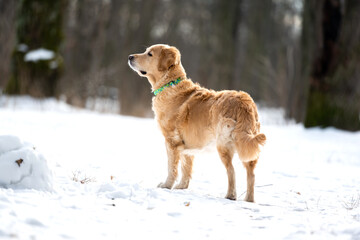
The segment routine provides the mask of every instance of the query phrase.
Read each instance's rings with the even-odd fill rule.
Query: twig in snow
[[[360,201],[360,194],[356,195],[358,196],[352,196],[346,203],[344,200],[342,204],[344,208],[348,210],[352,210],[358,207],[359,207]]]
[[[273,184],[265,184],[267,185],[263,185],[255,186],[255,188],[259,188],[273,186]],[[240,196],[240,197],[246,193],[246,192],[247,191],[243,192]]]
[[[255,186],[255,188],[259,188],[264,187],[273,186],[273,184],[267,184],[265,185]]]
[[[82,176],[81,177],[81,172],[79,171],[74,171],[73,174],[72,178],[70,179],[76,182],[80,182],[82,184],[86,184],[91,182],[95,182],[97,180],[93,177],[87,177],[86,175]]]

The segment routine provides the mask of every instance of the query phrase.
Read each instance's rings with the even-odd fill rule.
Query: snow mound
[[[31,61],[36,62],[40,60],[49,60],[53,58],[54,58],[55,54],[53,53],[55,52],[42,48],[34,50],[28,52],[24,57],[24,61]]]
[[[4,135],[0,137],[0,187],[19,189],[32,189],[49,191],[53,191],[53,175],[51,170],[48,165],[47,161],[42,154],[35,150],[32,144],[24,142],[16,136]]]
[[[21,140],[18,137],[9,135],[10,136],[1,136],[0,139],[0,154],[2,154],[6,152],[21,148],[21,147],[23,144]]]

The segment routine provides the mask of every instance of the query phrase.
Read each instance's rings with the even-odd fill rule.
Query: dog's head
[[[147,77],[153,87],[160,79],[171,70],[176,69],[177,66],[181,66],[180,58],[181,56],[179,51],[177,48],[162,44],[158,44],[150,47],[146,49],[144,53],[136,54],[129,55],[128,60],[128,65],[142,77]]]

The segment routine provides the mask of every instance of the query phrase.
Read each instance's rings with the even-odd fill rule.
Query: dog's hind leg
[[[228,189],[227,193],[226,198],[232,200],[236,200],[237,195],[236,194],[236,186],[235,173],[234,168],[232,164],[232,160],[234,153],[234,151],[233,146],[227,146],[217,145],[217,149],[220,157],[226,169],[228,177]]]
[[[234,168],[232,164],[232,160],[235,150],[235,148],[231,135],[235,125],[235,120],[228,118],[224,118],[219,121],[216,132],[217,149],[220,157],[226,169],[228,177],[228,189],[227,193],[226,198],[232,200],[236,200],[236,186],[235,173]]]
[[[246,168],[247,174],[247,189],[246,196],[244,200],[248,202],[254,202],[254,193],[255,177],[254,170],[257,163],[257,160],[253,160],[255,161],[243,162],[244,167]]]
[[[234,131],[235,139],[235,145],[240,159],[245,167],[247,171],[247,191],[245,201],[254,202],[254,192],[255,176],[254,171],[260,151],[260,145],[264,145],[266,140],[266,136],[262,133],[258,134],[249,134],[246,132],[238,132]]]
[[[181,159],[181,163],[182,177],[180,183],[175,186],[175,189],[187,189],[189,185],[189,183],[191,179],[192,169],[194,156],[184,154]]]

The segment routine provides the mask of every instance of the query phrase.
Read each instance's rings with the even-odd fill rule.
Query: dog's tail
[[[265,134],[261,133],[254,135],[243,131],[241,132],[234,132],[234,136],[236,149],[239,157],[242,162],[246,162],[258,159],[260,151],[260,145],[264,145],[266,141],[266,137]]]

